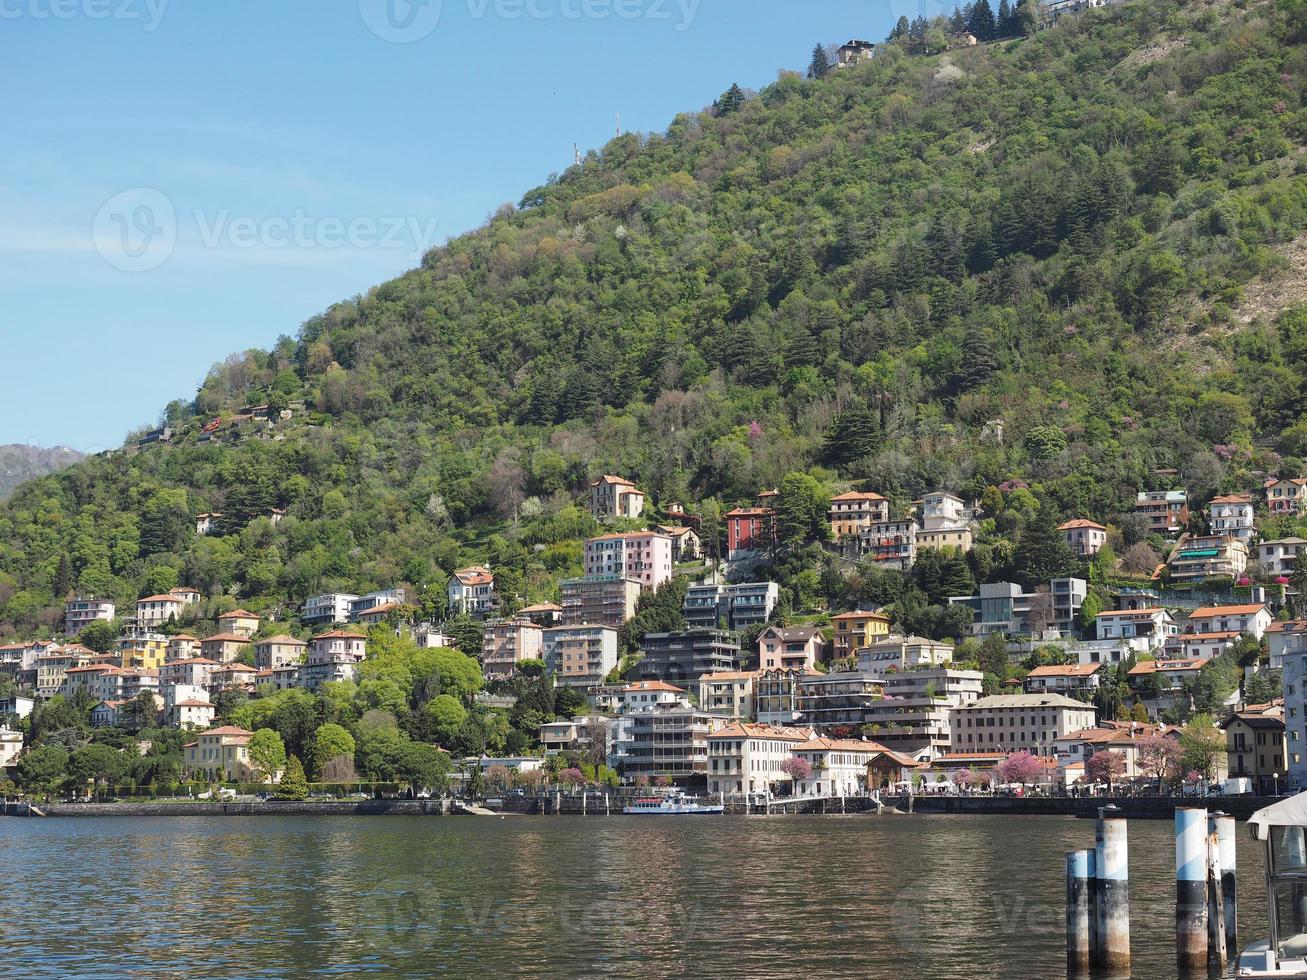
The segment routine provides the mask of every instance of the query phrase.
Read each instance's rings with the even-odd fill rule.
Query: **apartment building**
[[[487,680],[509,679],[514,675],[520,662],[529,659],[544,659],[544,632],[542,628],[529,620],[519,618],[486,624],[483,634],[482,665],[484,675]]]
[[[1025,751],[1042,756],[1054,756],[1054,740],[1075,731],[1095,726],[1096,711],[1091,705],[1057,694],[1017,694],[1013,695],[993,695],[953,709],[952,722],[955,751],[967,752],[990,751],[1012,752]]]
[[[1183,491],[1151,491],[1138,493],[1134,511],[1147,519],[1150,531],[1164,536],[1178,533],[1187,525],[1189,517],[1187,494]]]
[[[557,626],[542,631],[542,652],[548,669],[558,684],[571,687],[589,688],[603,684],[605,679],[618,665],[618,632],[614,627],[599,625]]]
[[[667,633],[645,634],[639,647],[645,654],[638,667],[641,677],[675,684],[693,682],[705,674],[718,673],[736,670],[739,664],[741,650],[736,636],[728,631],[700,628]]]
[[[561,621],[563,625],[595,624],[620,627],[634,616],[642,586],[641,582],[618,574],[589,576],[560,582],[561,604]]]
[[[889,501],[880,494],[865,492],[847,492],[832,497],[829,510],[829,520],[834,540],[839,541],[846,537],[859,537],[864,530],[874,524],[889,521]]]

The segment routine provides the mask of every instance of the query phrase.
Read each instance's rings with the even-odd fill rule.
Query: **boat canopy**
[[[1307,792],[1278,802],[1255,812],[1248,822],[1255,839],[1262,841],[1268,840],[1270,827],[1307,827]]]

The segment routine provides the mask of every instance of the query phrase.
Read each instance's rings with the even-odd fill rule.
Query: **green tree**
[[[259,781],[267,782],[276,778],[276,774],[282,771],[287,765],[285,746],[280,735],[275,730],[264,728],[253,733],[248,747],[251,767]]]
[[[1215,779],[1218,769],[1218,761],[1225,753],[1225,736],[1209,714],[1199,713],[1191,717],[1180,735],[1183,768],[1187,771],[1196,771],[1209,780]]]
[[[449,745],[468,718],[468,712],[457,699],[449,695],[441,695],[429,701],[424,710],[431,721],[441,744]]]
[[[83,784],[90,781],[97,793],[102,783],[111,786],[126,772],[127,760],[121,751],[104,744],[92,744],[76,750],[69,757],[67,767],[69,776]]]
[[[1065,577],[1077,571],[1078,560],[1067,544],[1063,534],[1059,529],[1052,502],[1045,499],[1041,504],[1034,517],[1022,530],[1014,556],[1014,566],[1019,581],[1028,587],[1046,584],[1052,579]]]
[[[64,781],[68,773],[69,755],[67,751],[57,745],[43,745],[31,749],[18,759],[17,768],[18,783],[29,792],[51,792]]]
[[[291,755],[287,760],[283,776],[274,793],[276,799],[286,801],[301,801],[308,798],[308,786],[303,766],[298,756]]]
[[[726,116],[738,112],[745,100],[744,92],[737,83],[733,83],[727,91],[713,104],[718,116]]]
[[[830,540],[831,532],[829,521],[830,494],[817,479],[806,473],[790,473],[785,476],[781,483],[776,511],[777,539],[782,547],[798,547],[810,541],[822,542]]]
[[[820,79],[825,77],[831,69],[831,64],[825,46],[819,43],[814,47],[808,71],[808,78],[813,79]]]
[[[994,39],[997,33],[994,13],[992,8],[987,0],[978,0],[973,4],[968,24],[968,29],[979,41],[989,41]]]
[[[327,764],[342,757],[347,757],[352,761],[356,751],[355,739],[343,726],[333,723],[327,723],[318,727],[313,737],[313,753],[312,758],[315,776],[321,781],[321,775]]]

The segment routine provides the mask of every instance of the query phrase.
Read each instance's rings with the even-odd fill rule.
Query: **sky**
[[[275,0],[0,0],[0,442],[99,450],[119,445],[130,430],[155,421],[169,400],[192,397],[211,366],[233,352],[271,344],[323,309],[415,266],[426,249],[482,224],[491,213],[572,164],[573,151],[601,147],[617,130],[662,132],[678,112],[702,109],[733,82],[755,90],[775,80],[778,69],[805,69],[814,44],[883,38],[900,13],[915,17],[921,0]]]

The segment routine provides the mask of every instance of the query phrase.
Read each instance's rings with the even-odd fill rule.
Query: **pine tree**
[[[989,331],[982,328],[968,330],[963,344],[961,374],[962,389],[968,391],[985,383],[999,368],[998,356]]]
[[[1013,35],[1013,19],[1014,11],[1012,6],[1008,0],[1000,0],[997,17],[996,31],[998,37],[1007,37]]]
[[[987,0],[976,0],[969,19],[968,29],[979,41],[989,41],[994,39],[996,32],[995,20],[993,10]]]
[[[292,801],[301,801],[306,799],[308,795],[308,787],[303,765],[297,756],[291,755],[287,761],[285,771],[275,793],[275,798],[279,800]]]
[[[713,105],[718,116],[725,116],[738,112],[745,100],[743,91],[737,83],[733,84]]]
[[[910,24],[906,16],[900,16],[889,35],[889,40],[897,40],[907,35],[910,28]]]
[[[967,20],[961,9],[955,5],[954,10],[949,19],[949,27],[951,32],[955,34],[965,31],[967,26]]]
[[[811,79],[820,79],[825,77],[831,69],[830,59],[823,45],[817,44],[814,49],[807,76]]]
[[[1067,545],[1064,535],[1058,529],[1052,503],[1044,500],[1036,514],[1022,530],[1019,542],[1014,555],[1014,565],[1018,579],[1026,586],[1046,585],[1050,580],[1067,576],[1076,570],[1078,562],[1074,554]]]

